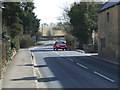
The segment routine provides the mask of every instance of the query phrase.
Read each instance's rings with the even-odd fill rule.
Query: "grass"
[[[36,42],[36,45],[44,45],[44,43],[40,42]]]

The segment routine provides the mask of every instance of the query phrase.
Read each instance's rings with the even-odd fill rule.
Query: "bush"
[[[12,50],[13,48],[17,49],[15,50],[18,51],[20,47],[20,43],[18,38],[12,38],[11,41],[11,46]]]
[[[10,41],[2,40],[2,64],[4,67],[7,63],[8,62],[11,60],[12,52],[11,46],[11,42]]]
[[[29,48],[30,46],[34,46],[35,41],[28,35],[22,35],[24,36],[20,37],[19,41],[20,39],[20,48]]]
[[[8,30],[8,26],[7,28],[4,24],[2,27],[2,64],[4,67],[7,63],[7,62],[11,60],[12,52],[11,45],[11,41],[10,36]]]

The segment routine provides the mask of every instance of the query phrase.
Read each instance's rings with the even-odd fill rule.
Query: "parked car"
[[[67,46],[65,42],[63,41],[56,41],[54,45],[53,46],[54,50],[62,49],[63,50],[67,50]]]

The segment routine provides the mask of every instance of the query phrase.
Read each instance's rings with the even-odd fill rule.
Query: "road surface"
[[[74,51],[61,51],[63,50],[53,51],[53,46],[37,46],[39,47],[32,48],[31,51],[34,54],[35,58],[36,65],[33,67],[38,69],[40,76],[40,77],[38,80],[38,81],[41,85],[41,88],[47,87],[48,88],[118,88],[119,85],[118,80],[118,65],[113,64],[106,61],[90,57],[91,56],[85,56],[87,55]],[[41,84],[43,84],[44,82],[44,85]]]

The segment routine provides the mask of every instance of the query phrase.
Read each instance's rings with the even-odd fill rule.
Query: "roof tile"
[[[107,9],[120,3],[120,0],[110,0],[112,1],[109,0],[108,2],[103,5],[103,6],[99,11],[99,12],[103,11]]]

